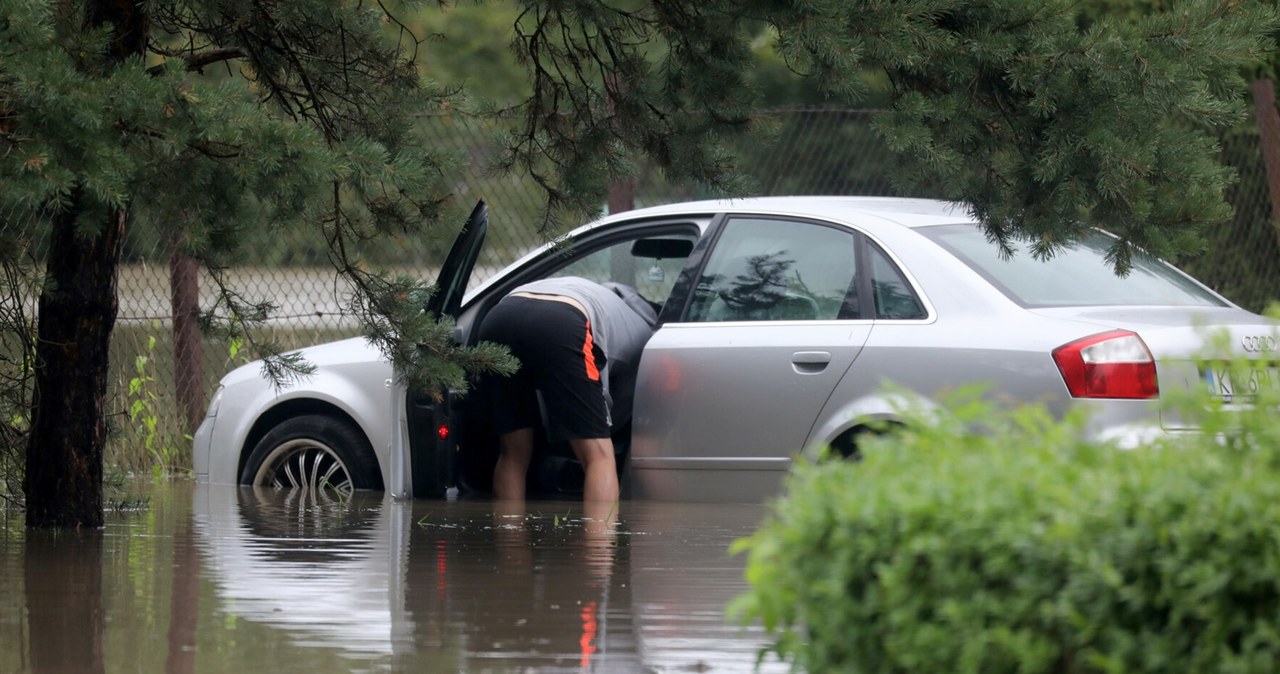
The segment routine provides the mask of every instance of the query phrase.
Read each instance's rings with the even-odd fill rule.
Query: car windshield
[[[1013,242],[1014,254],[1008,258],[1001,257],[998,246],[988,241],[980,229],[972,225],[945,225],[919,228],[918,232],[942,246],[967,265],[982,275],[1009,298],[1025,307],[1090,306],[1119,305],[1190,306],[1226,306],[1222,300],[1166,263],[1140,252],[1133,256],[1131,272],[1125,277],[1117,276],[1105,257],[1113,238],[1096,232],[1079,242],[1063,248],[1046,260],[1034,258],[1028,243]]]

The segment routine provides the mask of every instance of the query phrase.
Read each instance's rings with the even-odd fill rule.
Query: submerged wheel
[[[344,498],[357,489],[382,489],[380,474],[371,446],[362,433],[349,422],[323,415],[306,415],[287,420],[276,426],[261,439],[250,454],[240,477],[241,483],[261,487],[283,488],[332,493]]]

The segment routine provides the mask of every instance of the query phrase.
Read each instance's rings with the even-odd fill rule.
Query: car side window
[[[658,309],[665,302],[697,238],[694,234],[671,233],[658,236],[625,240],[599,249],[583,255],[556,270],[550,277],[577,276],[601,283],[619,283],[632,287]]]
[[[852,232],[832,226],[811,222],[759,217],[736,217],[728,220],[712,249],[695,289],[688,320],[695,322],[827,320],[857,317],[855,236]]]
[[[896,265],[876,245],[869,245],[869,253],[874,295],[876,319],[899,320],[924,319],[927,314],[922,304]]]

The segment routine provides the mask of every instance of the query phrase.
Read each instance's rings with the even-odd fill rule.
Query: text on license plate
[[[1226,399],[1255,396],[1262,390],[1280,390],[1280,367],[1262,367],[1246,369],[1233,369],[1226,367],[1210,367],[1202,366],[1202,376],[1208,386],[1211,395]]]

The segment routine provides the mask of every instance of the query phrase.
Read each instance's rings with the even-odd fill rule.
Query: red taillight
[[[1137,334],[1124,330],[1114,330],[1073,341],[1054,350],[1052,355],[1072,396],[1079,398],[1144,399],[1157,397],[1159,393],[1154,359],[1145,344]]]
[[[447,440],[450,434],[449,426],[442,424],[437,428],[437,434],[440,440]]]

